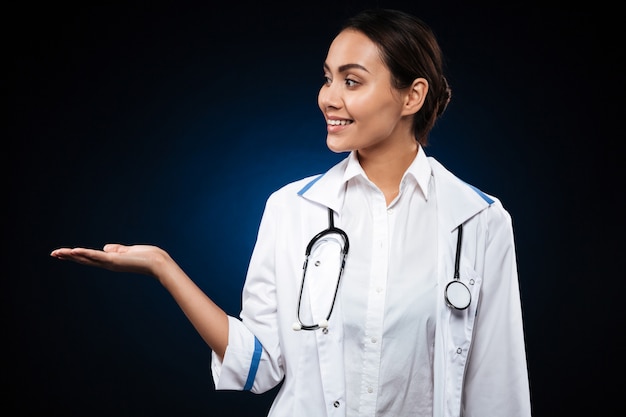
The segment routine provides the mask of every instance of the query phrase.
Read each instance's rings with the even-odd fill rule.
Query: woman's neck
[[[368,150],[358,150],[357,154],[360,164],[368,177],[384,194],[388,204],[397,196],[402,178],[407,169],[414,160],[417,154],[419,148],[416,140],[404,144],[372,151]]]

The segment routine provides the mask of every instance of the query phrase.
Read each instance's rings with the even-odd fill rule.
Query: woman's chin
[[[348,152],[352,151],[352,148],[348,147],[345,143],[341,143],[341,141],[338,141],[330,135],[328,135],[327,138],[326,142],[328,149],[335,153],[341,153]]]

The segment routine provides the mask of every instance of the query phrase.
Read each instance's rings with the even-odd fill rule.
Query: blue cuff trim
[[[249,390],[252,388],[253,384],[258,368],[260,361],[262,350],[262,346],[259,340],[255,336],[255,346],[250,368],[247,380],[243,390]]]

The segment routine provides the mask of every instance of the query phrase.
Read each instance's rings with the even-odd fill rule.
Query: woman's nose
[[[320,90],[318,97],[318,101],[319,107],[323,110],[330,108],[341,108],[341,96],[337,84],[332,82],[328,82],[323,85]]]

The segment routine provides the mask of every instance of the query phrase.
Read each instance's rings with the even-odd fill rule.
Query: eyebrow
[[[345,72],[351,69],[360,69],[364,71],[369,73],[369,72],[366,68],[359,64],[353,63],[348,63],[350,64],[345,64],[338,67],[338,71],[341,73]],[[330,68],[327,63],[324,63],[323,66],[325,70],[329,70],[330,72]]]

